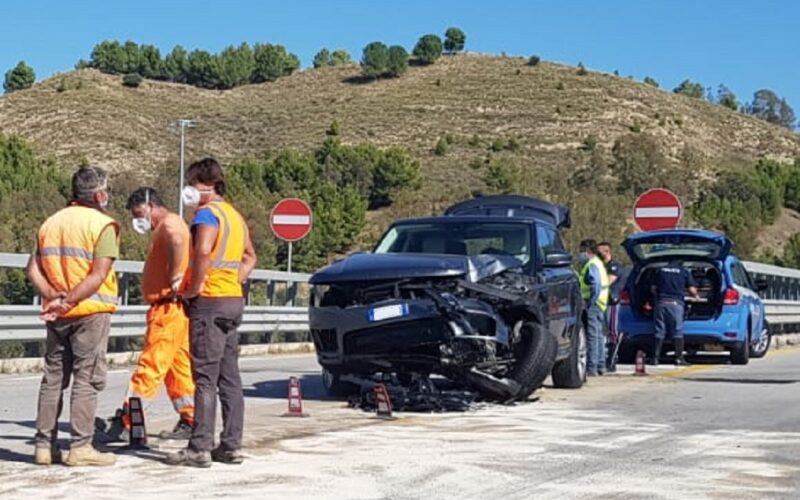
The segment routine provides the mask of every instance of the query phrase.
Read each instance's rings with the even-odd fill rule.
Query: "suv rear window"
[[[643,243],[633,246],[633,252],[638,258],[644,260],[655,258],[662,258],[682,256],[685,257],[697,257],[711,259],[716,259],[720,254],[721,249],[719,245],[713,242],[693,241],[695,242],[688,242],[668,243],[664,242],[652,243]]]

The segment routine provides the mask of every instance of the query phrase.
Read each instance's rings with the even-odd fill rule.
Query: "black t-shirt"
[[[606,270],[609,277],[614,276],[618,278],[610,288],[610,293],[612,302],[617,303],[619,298],[619,294],[624,284],[623,267],[618,261],[613,259],[605,263]]]
[[[680,262],[671,262],[658,270],[656,282],[656,294],[658,299],[663,299],[683,301],[689,287],[696,286],[695,280],[689,271],[682,266]]]

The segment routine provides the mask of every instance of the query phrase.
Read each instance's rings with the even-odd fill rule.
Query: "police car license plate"
[[[368,313],[368,318],[370,322],[376,322],[388,319],[407,316],[409,313],[409,309],[407,304],[394,304],[396,305],[384,306],[370,309]]]

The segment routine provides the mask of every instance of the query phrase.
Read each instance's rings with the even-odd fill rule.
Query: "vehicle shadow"
[[[734,378],[712,377],[681,377],[681,380],[696,382],[726,383],[747,384],[773,384],[777,385],[794,384],[800,382],[800,380],[792,379],[758,379],[746,378],[738,379]]]
[[[288,397],[288,380],[270,380],[253,384],[252,388],[244,388],[244,397],[286,400]],[[304,400],[331,401],[337,399],[327,395],[322,383],[322,378],[321,374],[306,374],[298,377],[301,385],[302,396]]]

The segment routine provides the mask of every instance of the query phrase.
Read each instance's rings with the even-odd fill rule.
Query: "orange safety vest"
[[[95,246],[103,230],[111,224],[119,234],[119,225],[114,219],[97,209],[79,205],[72,205],[57,212],[46,220],[39,229],[38,238],[38,256],[45,276],[56,291],[68,293],[87,277],[92,267]],[[81,302],[62,316],[66,318],[81,317],[97,313],[114,313],[118,306],[118,288],[116,274],[113,267],[96,293]],[[49,303],[45,301],[44,308]]]
[[[239,278],[239,271],[243,256],[248,229],[243,218],[233,206],[224,201],[218,201],[207,204],[204,208],[209,208],[219,221],[219,227],[213,249],[210,256],[211,262],[200,296],[212,298],[231,297],[243,297],[242,288]]]

